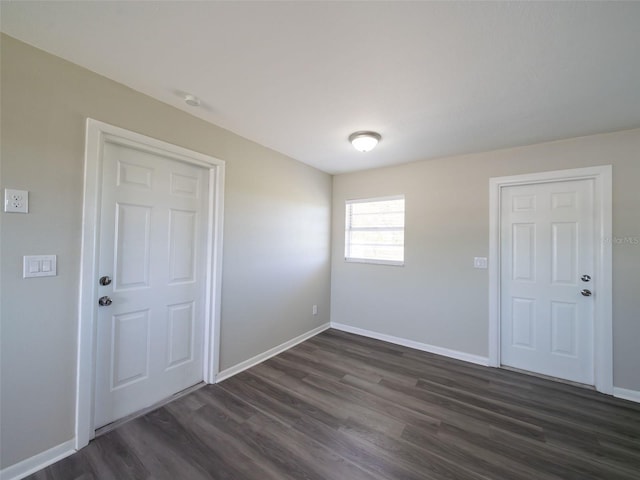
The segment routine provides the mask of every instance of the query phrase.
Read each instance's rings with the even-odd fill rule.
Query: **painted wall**
[[[141,94],[126,87],[3,35],[1,39],[1,156],[0,187],[30,190],[30,214],[1,214],[1,315],[0,468],[4,468],[73,438],[74,417],[79,270],[81,230],[85,119],[90,117],[226,160],[226,179],[221,337],[221,369],[228,368],[329,321],[330,231],[331,179],[328,175]],[[22,256],[29,254],[58,254],[58,277],[22,279]],[[319,306],[319,316],[311,316],[312,304]]]
[[[331,318],[334,322],[482,357],[488,357],[488,270],[473,269],[473,257],[489,255],[489,178],[519,174],[609,164],[613,165],[613,271],[614,386],[640,391],[640,350],[637,343],[640,338],[640,213],[640,129],[529,146],[420,162],[400,166],[334,176]],[[399,267],[344,262],[344,200],[402,194],[406,195],[405,267]]]

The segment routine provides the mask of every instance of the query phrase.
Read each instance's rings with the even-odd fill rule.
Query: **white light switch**
[[[40,262],[39,262],[36,260],[30,260],[29,263],[29,273],[37,273],[39,272],[39,268]]]
[[[57,255],[32,255],[23,257],[23,278],[50,276],[57,276]]]
[[[487,257],[474,257],[474,268],[479,269],[487,269],[488,264],[487,259]]]

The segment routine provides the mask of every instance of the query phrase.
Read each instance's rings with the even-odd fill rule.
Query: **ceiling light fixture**
[[[369,131],[360,131],[354,133],[349,136],[349,140],[352,144],[356,150],[363,152],[368,152],[372,150],[378,143],[381,139],[381,135],[375,132]]]
[[[195,96],[190,94],[185,94],[184,99],[185,103],[191,106],[196,107],[200,106],[201,102],[199,98]]]

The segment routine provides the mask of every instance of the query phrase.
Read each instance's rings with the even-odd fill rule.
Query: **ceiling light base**
[[[190,94],[185,94],[184,99],[185,103],[191,106],[196,107],[200,106],[201,102],[199,98],[195,96]]]

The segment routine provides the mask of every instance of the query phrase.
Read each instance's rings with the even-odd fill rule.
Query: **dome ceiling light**
[[[353,133],[349,136],[349,140],[352,144],[356,150],[363,152],[368,152],[372,150],[378,143],[381,139],[381,135],[375,132],[369,131],[359,131]]]

